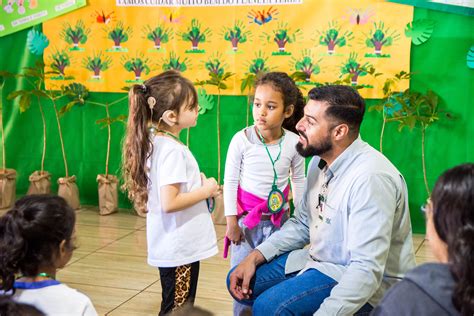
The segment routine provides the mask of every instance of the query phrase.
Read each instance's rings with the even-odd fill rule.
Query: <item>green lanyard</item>
[[[157,133],[161,133],[171,137],[175,140],[181,144],[182,144],[181,140],[178,137],[171,133],[164,130],[160,130],[162,129],[156,131]]]
[[[267,207],[270,213],[275,214],[279,213],[283,209],[285,202],[285,198],[283,193],[277,188],[276,182],[278,178],[277,173],[275,167],[276,162],[280,159],[282,148],[281,144],[283,140],[284,136],[284,130],[282,130],[282,136],[278,144],[279,146],[279,153],[274,161],[270,153],[267,145],[264,140],[264,139],[259,130],[255,127],[256,131],[265,147],[266,151],[271,162],[274,174],[273,184],[272,185],[272,189],[268,195],[267,202]]]
[[[39,273],[34,277],[45,277],[50,279],[55,280],[55,277],[54,277],[47,273],[43,272]],[[21,275],[16,278],[17,279],[18,279],[26,277],[27,276]]]
[[[258,135],[266,150],[268,156],[272,164],[273,171],[274,173],[274,177],[272,187],[272,189],[276,189],[276,182],[278,178],[277,173],[275,167],[276,162],[280,159],[282,149],[282,145],[281,144],[285,135],[283,129],[282,132],[282,136],[278,144],[279,146],[279,151],[277,156],[275,160],[273,160],[273,158],[269,151],[267,144],[265,142],[264,138],[261,134],[258,128],[254,127]]]

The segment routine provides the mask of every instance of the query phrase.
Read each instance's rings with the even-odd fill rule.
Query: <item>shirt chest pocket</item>
[[[338,243],[344,240],[343,228],[343,222],[342,213],[339,209],[332,206],[328,203],[324,203],[322,207],[322,211],[319,217],[319,228],[320,236],[322,240],[327,243]]]

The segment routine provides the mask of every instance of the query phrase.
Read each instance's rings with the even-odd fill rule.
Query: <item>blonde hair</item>
[[[153,124],[158,125],[162,116],[165,111],[170,110],[174,111],[179,114],[180,107],[185,104],[186,108],[195,109],[198,105],[197,93],[191,81],[185,78],[178,71],[167,71],[149,79],[142,84],[132,86],[129,92],[129,113],[126,132],[123,143],[122,158],[122,172],[123,182],[122,189],[128,191],[128,197],[133,203],[138,214],[142,215],[147,212],[146,205],[148,198],[148,179],[146,167],[146,161],[151,155],[153,150],[151,140],[151,136],[148,130],[149,124]]]

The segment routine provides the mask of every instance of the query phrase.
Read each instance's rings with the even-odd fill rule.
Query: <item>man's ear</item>
[[[333,135],[335,140],[340,140],[347,136],[348,135],[350,130],[348,125],[343,123],[344,124],[337,125],[333,130]]]
[[[287,106],[284,113],[284,117],[287,118],[291,117],[294,111],[294,105],[290,104],[292,105]]]
[[[162,120],[169,126],[172,126],[176,124],[178,120],[178,117],[175,111],[169,110],[168,110],[164,112],[162,116]]]

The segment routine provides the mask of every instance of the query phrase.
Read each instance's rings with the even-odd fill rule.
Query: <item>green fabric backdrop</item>
[[[428,179],[431,188],[439,175],[448,168],[464,162],[474,161],[474,126],[473,122],[474,70],[466,67],[466,53],[474,42],[474,19],[470,17],[416,8],[415,18],[430,18],[437,22],[433,37],[426,44],[412,47],[411,71],[418,73],[411,81],[411,88],[420,91],[433,90],[441,97],[441,105],[456,116],[457,120],[440,122],[428,129],[426,143]],[[94,123],[105,116],[104,108],[89,105],[75,108],[61,119],[70,173],[77,176],[82,204],[97,204],[97,174],[104,173],[107,131]],[[40,167],[42,147],[42,125],[38,107],[34,103],[29,111],[20,115],[17,104],[6,100],[7,93],[24,87],[25,82],[11,79],[6,84],[3,95],[3,115],[6,138],[6,151],[7,167],[17,169],[17,193],[19,197],[27,191],[29,174]],[[421,139],[419,130],[398,132],[396,124],[387,124],[384,141],[384,153],[402,172],[408,183],[413,228],[414,232],[424,232],[424,222],[419,209],[426,199],[421,164]],[[198,127],[191,129],[191,148],[203,172],[210,176],[217,177],[216,133],[216,116],[215,109],[199,117]],[[222,165],[222,176],[228,144],[234,133],[245,126],[246,97],[236,96],[223,96],[221,105]],[[33,65],[36,59],[25,48],[27,30],[0,38],[0,69],[18,73],[22,67]],[[47,135],[48,139],[45,169],[53,173],[53,181],[64,174],[64,170],[58,134],[53,110],[50,104],[44,104],[47,118]],[[378,149],[381,120],[380,114],[368,111],[361,130],[362,138]],[[124,125],[119,123],[112,126],[112,140],[110,163],[110,173],[118,173],[121,153],[121,141],[124,131]],[[90,98],[95,101],[113,101],[124,94],[94,93]],[[127,103],[123,102],[111,108],[111,116],[127,113]],[[119,203],[123,207],[131,207],[126,198],[121,194]],[[378,100],[369,100],[367,105],[374,104]],[[58,188],[54,182],[53,191]],[[181,139],[186,139],[184,131]]]

